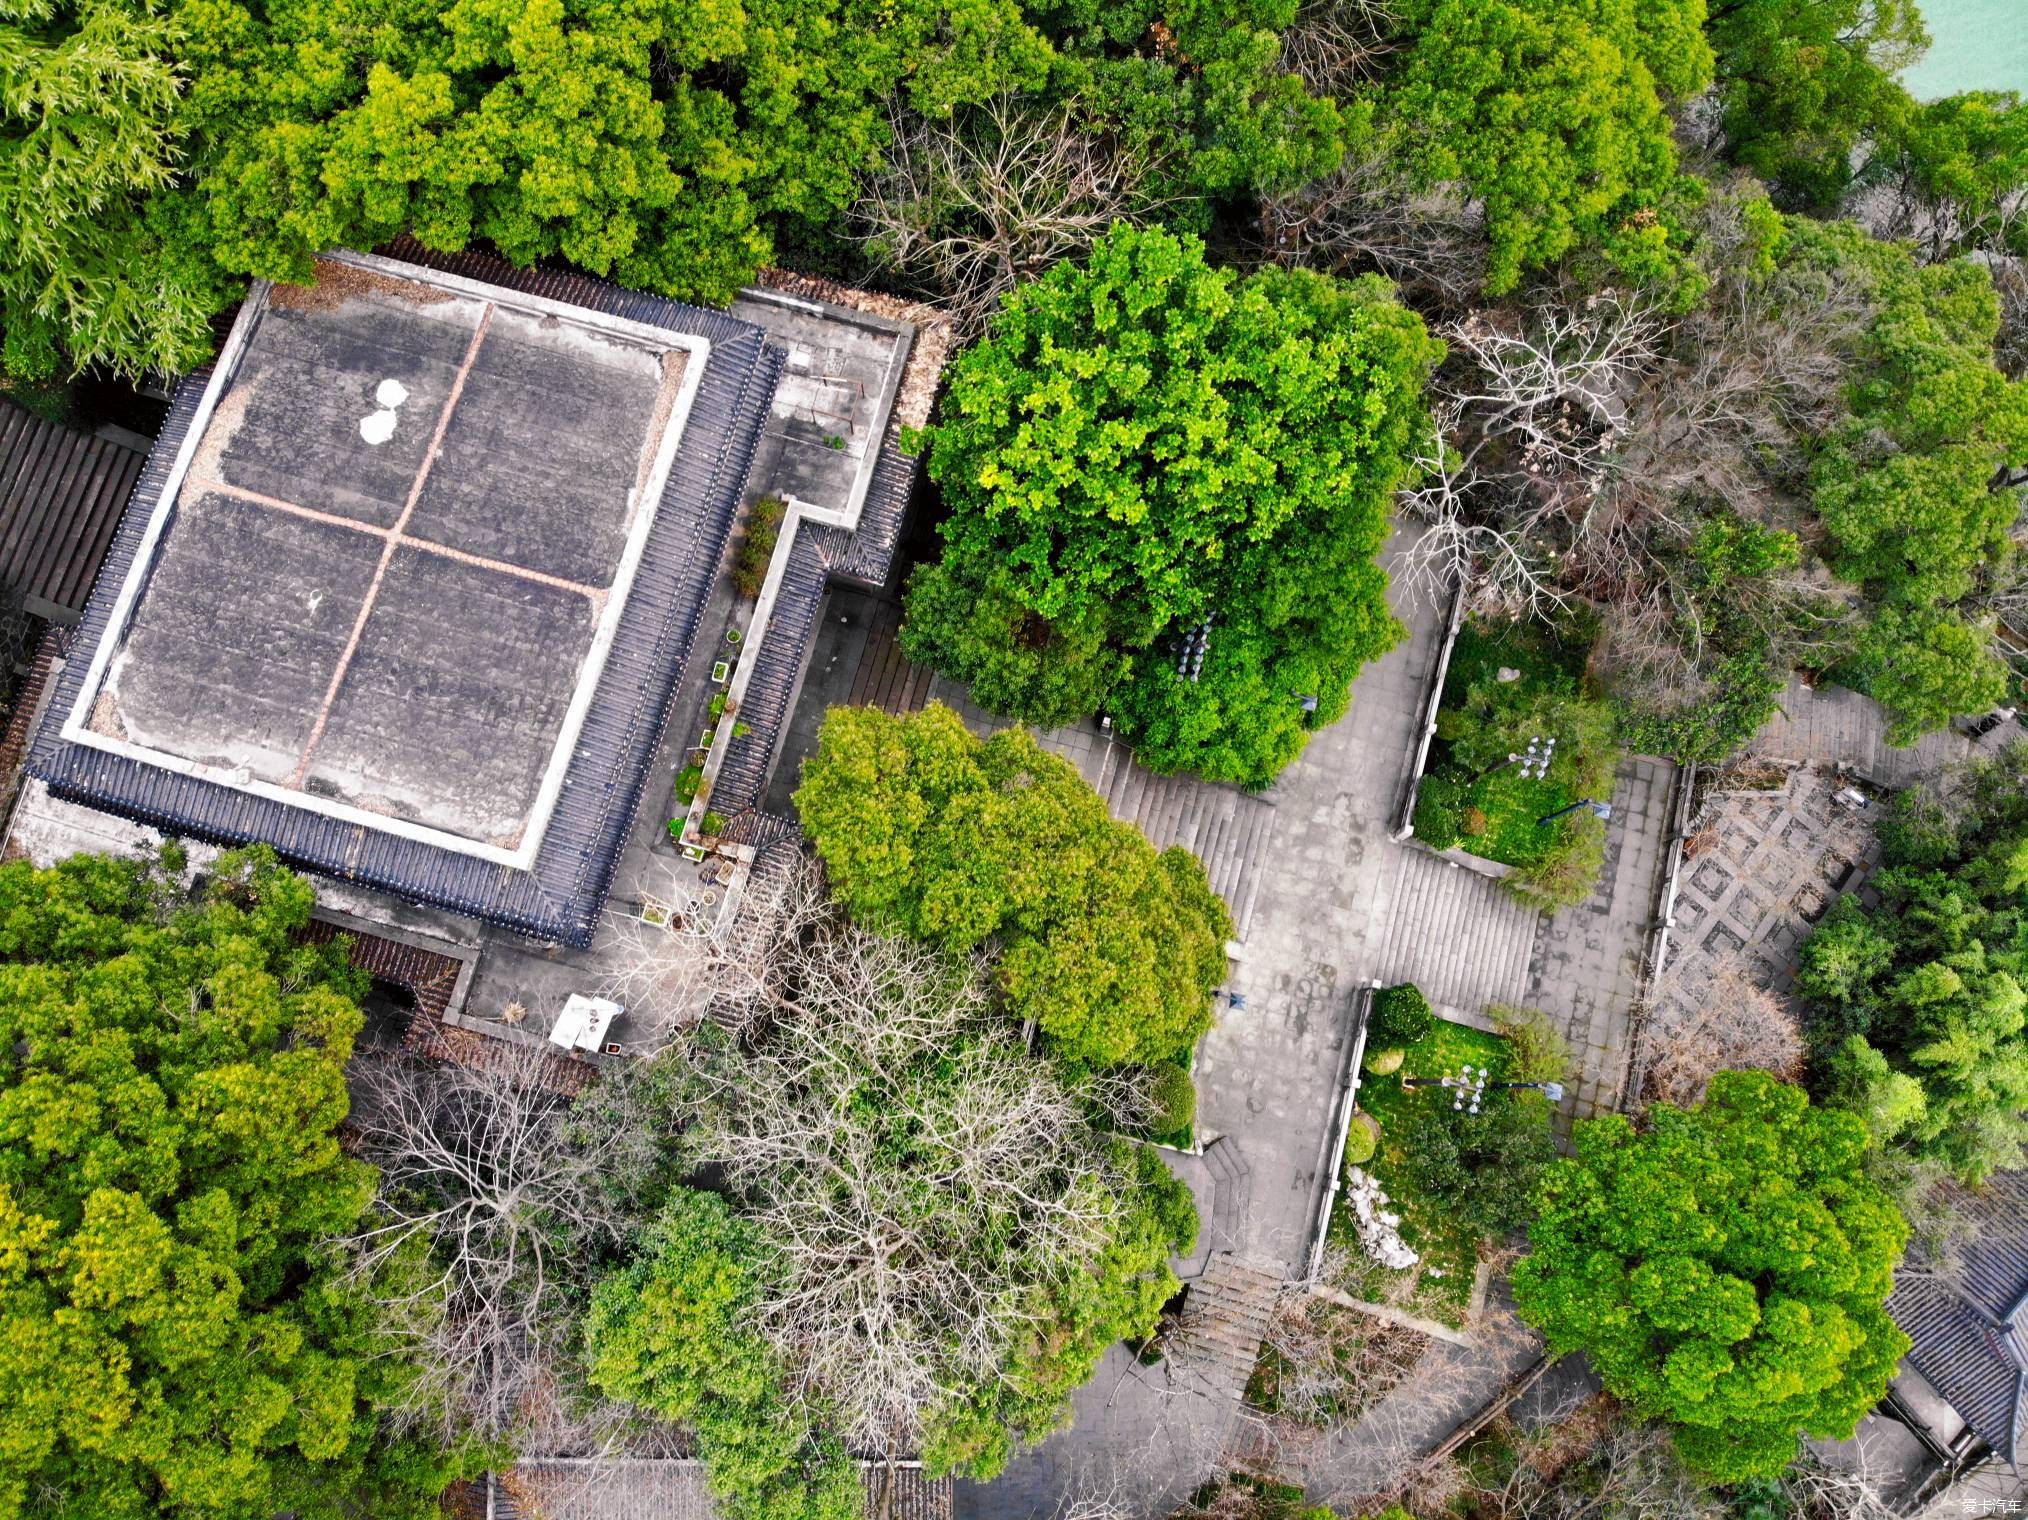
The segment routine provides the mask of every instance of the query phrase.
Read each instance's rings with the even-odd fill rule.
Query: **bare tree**
[[[884,163],[866,177],[852,217],[876,258],[926,285],[956,316],[960,332],[977,331],[1007,292],[1057,262],[1085,251],[1114,221],[1141,219],[1160,206],[1161,159],[1126,150],[1114,137],[1089,130],[1078,118],[1076,101],[1044,106],[1005,95],[937,120],[897,110]]]
[[[1303,79],[1312,94],[1339,97],[1351,96],[1377,77],[1398,45],[1395,39],[1402,28],[1398,11],[1388,0],[1304,0],[1293,22],[1282,34],[1282,67]]]
[[[628,1008],[635,1027],[650,1032],[643,1045],[664,1045],[712,1014],[765,1002],[802,935],[832,914],[820,867],[800,850],[782,849],[757,861],[736,890],[722,898],[717,888],[696,889],[672,881],[654,894],[639,917],[609,913],[602,923],[598,960],[604,971],[598,993]]]
[[[716,1170],[769,1242],[772,1265],[754,1324],[779,1350],[797,1391],[825,1403],[845,1440],[867,1451],[915,1446],[925,1413],[960,1388],[990,1386],[1001,1377],[1011,1347],[1049,1316],[1039,1284],[1091,1269],[1123,1220],[1132,1184],[1087,1113],[1091,1099],[1118,1108],[1146,1102],[1135,1083],[1073,1090],[1026,1050],[992,1006],[979,970],[913,942],[870,935],[832,916],[807,928],[745,1000],[703,1029],[682,1056],[685,1082],[683,1156]]]
[[[1791,1513],[1801,1520],[1892,1520],[1903,1511],[1888,1499],[1886,1489],[1895,1481],[1892,1475],[1874,1471],[1859,1453],[1850,1462],[1834,1462],[1807,1446],[1783,1473],[1781,1483]]]
[[[401,1413],[412,1422],[436,1422],[447,1436],[469,1428],[493,1437],[533,1425],[551,1428],[567,1417],[557,1369],[567,1362],[578,1295],[569,1265],[578,1252],[619,1241],[624,1213],[603,1180],[625,1151],[649,1138],[629,1129],[587,1130],[573,1123],[569,1103],[549,1080],[547,1050],[484,1040],[472,1060],[430,1063],[399,1055],[364,1057],[354,1070],[359,1099],[351,1122],[365,1156],[382,1170],[370,1223],[341,1247],[353,1275],[376,1298],[394,1332],[419,1348],[420,1376]]]
[[[1468,304],[1483,288],[1487,248],[1481,207],[1448,188],[1417,189],[1402,171],[1400,155],[1376,140],[1354,148],[1336,170],[1315,182],[1262,202],[1262,240],[1270,256],[1285,263],[1347,271],[1373,269],[1452,308]],[[1284,46],[1303,45],[1304,38],[1286,33]],[[1325,4],[1317,10],[1334,15],[1344,7]]]
[[[1287,1282],[1278,1294],[1263,1337],[1261,1355],[1272,1384],[1274,1409],[1267,1419],[1278,1447],[1288,1449],[1303,1445],[1302,1436],[1353,1423],[1411,1375],[1433,1344],[1429,1336],[1413,1329],[1379,1320],[1334,1301],[1319,1289],[1344,1274],[1350,1254],[1342,1246],[1327,1247],[1316,1279]]]
[[[1625,397],[1654,366],[1668,325],[1639,297],[1608,291],[1572,303],[1546,297],[1518,319],[1504,313],[1474,312],[1442,333],[1454,356],[1436,378],[1433,435],[1417,486],[1404,494],[1404,505],[1432,528],[1406,568],[1424,584],[1439,583],[1470,566],[1482,582],[1487,603],[1513,613],[1544,613],[1563,603],[1574,565],[1612,544],[1625,501],[1615,496],[1618,448],[1627,428]]]
[[[1468,1499],[1473,1511],[1492,1520],[1573,1520],[1596,1515],[1640,1516],[1642,1520],[1720,1520],[1726,1506],[1689,1473],[1675,1452],[1666,1427],[1635,1420],[1608,1397],[1599,1394],[1561,1417],[1524,1432],[1508,1428],[1518,1458],[1502,1480],[1472,1483]]]
[[[1691,1015],[1672,1021],[1646,1074],[1649,1088],[1655,1099],[1686,1107],[1702,1102],[1711,1077],[1723,1070],[1761,1069],[1792,1081],[1801,1073],[1805,1047],[1797,1022],[1778,997],[1756,983],[1735,966],[1717,975]]]

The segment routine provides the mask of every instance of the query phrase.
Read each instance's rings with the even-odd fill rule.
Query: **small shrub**
[[[757,596],[765,580],[768,566],[775,551],[786,507],[785,500],[769,494],[755,502],[734,560],[732,578],[735,589],[740,596],[750,598]],[[738,642],[728,634],[729,642]]]
[[[1370,1115],[1362,1113],[1354,1116],[1347,1133],[1343,1160],[1347,1165],[1364,1165],[1372,1160],[1379,1148],[1379,1125]]]
[[[703,778],[702,765],[692,764],[685,766],[675,777],[675,794],[678,801],[686,807],[694,800]]]
[[[1453,848],[1459,841],[1462,806],[1465,787],[1462,778],[1450,773],[1437,772],[1424,775],[1421,783],[1413,819],[1413,833],[1433,849],[1442,850]]]
[[[1486,1011],[1509,1046],[1508,1079],[1527,1082],[1560,1081],[1570,1068],[1570,1056],[1567,1040],[1547,1014],[1537,1009],[1493,1003]]]
[[[1377,1040],[1386,1046],[1412,1046],[1429,1036],[1435,1026],[1435,1017],[1425,996],[1411,983],[1380,990],[1374,995],[1369,1024],[1369,1040]]]
[[[1519,868],[1502,883],[1520,901],[1539,910],[1552,913],[1581,904],[1591,896],[1603,866],[1607,825],[1590,812],[1580,812],[1565,821],[1565,832],[1537,863]]]
[[[724,831],[726,820],[717,812],[707,811],[700,820],[700,834],[707,837],[715,837]]]
[[[1193,1126],[1197,1104],[1197,1091],[1191,1073],[1184,1067],[1169,1065],[1156,1068],[1150,1090],[1150,1098],[1157,1111],[1150,1121],[1150,1133],[1167,1136],[1184,1134]]]
[[[1363,1063],[1365,1069],[1375,1075],[1391,1075],[1398,1071],[1404,1062],[1406,1053],[1399,1045],[1370,1050]]]
[[[722,690],[713,695],[708,705],[707,713],[709,722],[714,725],[722,718],[728,701],[728,694]]]
[[[666,827],[672,841],[681,844],[688,816],[678,816],[668,820]]]

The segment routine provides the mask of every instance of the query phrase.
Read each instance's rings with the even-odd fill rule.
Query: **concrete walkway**
[[[1200,1133],[1222,1137],[1249,1168],[1250,1218],[1219,1244],[1296,1271],[1326,1190],[1334,1091],[1349,1047],[1352,992],[1364,982],[1413,978],[1438,991],[1438,1000],[1473,1011],[1494,1000],[1543,1007],[1569,1031],[1578,1065],[1561,1121],[1613,1105],[1623,1073],[1635,978],[1664,840],[1671,769],[1663,762],[1632,760],[1620,772],[1604,879],[1591,902],[1549,921],[1519,907],[1496,883],[1390,839],[1441,634],[1442,609],[1408,603],[1397,580],[1391,595],[1411,637],[1360,674],[1349,718],[1321,732],[1274,788],[1277,824],[1247,942],[1230,984],[1243,1006],[1225,1010],[1199,1052]],[[1132,1476],[1133,1514],[1160,1517],[1222,1463],[1238,1417],[1237,1402],[1210,1395],[1177,1369],[1139,1367],[1118,1347],[1076,1401],[1072,1427],[1017,1458],[994,1484],[959,1486],[958,1515],[983,1520],[1047,1520],[1063,1497]],[[1527,1358],[1529,1337],[1496,1310],[1472,1348],[1437,1345],[1426,1368],[1319,1455],[1312,1496],[1371,1491],[1370,1472],[1403,1451],[1435,1444]]]

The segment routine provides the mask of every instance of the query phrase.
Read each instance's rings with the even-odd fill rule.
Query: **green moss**
[[[1379,1147],[1379,1124],[1368,1114],[1359,1114],[1354,1116],[1347,1132],[1343,1157],[1346,1166],[1363,1166],[1373,1159]]]

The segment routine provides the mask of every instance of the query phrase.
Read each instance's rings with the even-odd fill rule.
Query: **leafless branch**
[[[587,1131],[573,1125],[569,1105],[543,1080],[547,1051],[501,1043],[481,1062],[424,1063],[403,1055],[362,1057],[354,1078],[360,1097],[352,1120],[364,1155],[381,1169],[380,1187],[368,1225],[343,1246],[352,1273],[378,1301],[394,1331],[418,1347],[421,1375],[401,1413],[415,1423],[437,1422],[446,1436],[469,1428],[494,1437],[558,1416],[564,1405],[555,1382],[574,1323],[571,1253],[618,1242],[625,1220],[602,1176],[643,1137],[621,1129]]]
[[[1088,130],[1077,118],[1075,101],[1044,107],[1005,95],[938,121],[897,110],[890,145],[882,166],[866,177],[852,218],[877,259],[929,286],[941,303],[956,314],[960,331],[977,331],[1007,292],[1060,260],[1080,254],[1115,221],[1143,218],[1162,203],[1155,189],[1161,162],[1124,150],[1115,139]]]

